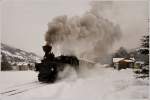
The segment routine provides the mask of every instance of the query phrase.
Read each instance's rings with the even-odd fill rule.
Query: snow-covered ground
[[[67,71],[66,70],[67,74],[66,76],[64,75],[63,79],[60,80],[53,84],[42,84],[37,81],[37,73],[33,71],[24,71],[0,72],[0,93],[13,89],[15,87],[26,89],[27,88],[28,90],[28,85],[33,82],[32,86],[29,90],[13,95],[8,96],[7,93],[1,94],[0,95],[0,100],[148,100],[148,93],[149,83],[148,79],[136,79],[132,69],[127,69],[119,71],[115,70],[111,68],[105,68],[99,65],[95,66],[97,67],[89,68],[83,68],[78,74],[74,71],[73,70]]]

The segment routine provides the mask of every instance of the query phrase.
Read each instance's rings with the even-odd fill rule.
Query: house
[[[21,62],[17,62],[19,63],[12,64],[11,68],[12,66],[12,70],[18,71],[29,70],[34,70],[34,65],[35,67],[34,63],[29,63]]]
[[[19,62],[11,67],[13,68],[11,69],[16,70],[21,70],[19,71],[25,70],[29,70],[29,66],[28,63],[23,62]]]
[[[29,68],[28,63],[25,63],[23,62],[18,64],[19,68],[19,70],[29,70]]]
[[[114,68],[119,70],[122,69],[129,68],[133,68],[134,67],[135,59],[133,58],[113,58],[113,66]]]

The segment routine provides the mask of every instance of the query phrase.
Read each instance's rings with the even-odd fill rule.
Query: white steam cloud
[[[71,17],[71,18],[64,15],[65,16],[59,16],[53,19],[52,22],[48,23],[48,30],[45,36],[45,39],[48,44],[52,44],[53,45],[55,50],[56,50],[56,47],[59,47],[58,52],[59,50],[60,54],[69,55],[75,55],[80,58],[83,58],[93,60],[98,57],[101,57],[105,55],[110,47],[112,46],[115,41],[119,39],[121,35],[121,31],[119,25],[116,25],[107,19],[101,16],[98,12],[98,7],[94,7],[97,5],[92,5],[92,6],[91,10],[87,12],[82,16],[77,16]]]

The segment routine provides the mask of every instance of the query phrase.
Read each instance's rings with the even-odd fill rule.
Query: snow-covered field
[[[37,81],[37,73],[33,71],[22,71],[0,72],[0,100],[148,100],[148,93],[149,83],[148,79],[136,79],[132,69],[127,69],[119,71],[109,68],[101,67],[99,64],[98,66],[88,69],[90,68],[84,68],[84,70],[80,71],[78,74],[72,70],[69,71],[71,72],[65,71],[68,72],[66,76],[64,75],[63,79],[60,80],[53,84],[42,84]],[[20,91],[25,90],[25,91],[15,94],[15,90],[16,88],[22,90]],[[10,90],[13,90],[14,89],[12,96]],[[8,92],[9,93],[4,93],[4,92]]]

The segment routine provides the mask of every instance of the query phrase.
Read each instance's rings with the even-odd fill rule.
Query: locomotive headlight
[[[54,68],[53,67],[49,70],[54,71]]]

